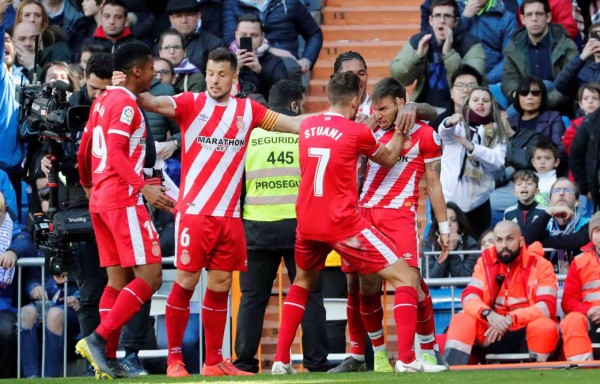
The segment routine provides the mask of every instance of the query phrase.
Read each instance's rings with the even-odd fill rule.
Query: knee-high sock
[[[419,341],[421,350],[426,351],[433,351],[437,346],[435,336],[435,326],[433,310],[433,305],[429,289],[422,278],[420,284],[422,290],[426,296],[423,301],[418,302],[417,309],[417,324],[416,329],[417,337]]]
[[[381,294],[379,293],[373,295],[360,295],[360,312],[363,324],[368,334],[374,349],[377,350],[385,350],[384,335],[382,323],[383,319],[383,309],[381,303]]]
[[[347,323],[350,342],[350,353],[354,355],[364,356],[365,352],[365,335],[366,331],[360,311],[360,299],[359,292],[348,292],[347,315]]]
[[[175,282],[167,300],[166,310],[165,315],[168,344],[168,365],[177,360],[183,361],[182,352],[182,345],[184,334],[190,315],[190,301],[194,291],[185,289]]]
[[[413,346],[417,319],[417,290],[409,286],[402,286],[395,289],[394,312],[394,316],[396,323],[397,331],[398,359],[405,363],[410,363],[415,360],[415,355]]]
[[[299,325],[303,317],[308,298],[310,291],[296,285],[292,285],[287,294],[282,311],[282,318],[280,326],[276,355],[273,361],[280,361],[286,364],[290,362],[290,349],[296,334]]]
[[[112,287],[107,285],[100,299],[99,306],[99,313],[101,321],[107,316],[114,305],[120,292],[120,291]],[[113,333],[107,341],[106,348],[106,356],[109,358],[116,358],[116,353],[120,336],[120,329]]]
[[[207,289],[205,297],[202,306],[203,323],[205,332],[206,355],[205,364],[209,366],[217,365],[223,361],[222,352],[223,337],[227,318],[227,308],[229,292],[218,292]]]
[[[153,292],[148,284],[142,278],[135,278],[120,292],[112,308],[106,316],[102,319],[100,324],[96,330],[97,334],[108,341],[126,323],[132,318],[134,314],[138,312],[142,305],[151,298]]]

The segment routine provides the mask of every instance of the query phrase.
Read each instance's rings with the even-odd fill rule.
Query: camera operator
[[[76,276],[80,294],[80,308],[78,315],[83,337],[90,335],[100,323],[99,306],[102,293],[107,283],[106,269],[100,267],[98,251],[96,242],[83,242],[77,244],[76,257],[77,261]],[[148,373],[143,367],[137,356],[138,351],[144,346],[149,334],[148,322],[151,302],[147,302],[142,308],[124,327],[120,345],[125,348],[126,356],[121,365],[123,375],[129,377],[144,375]],[[69,106],[90,105],[111,82],[112,73],[114,68],[112,54],[101,52],[92,55],[88,61],[85,70],[86,83],[80,91],[73,93],[69,99]],[[79,174],[76,165],[77,149],[75,143],[63,142],[60,166],[60,171],[66,181],[66,186],[59,182],[59,202],[67,201],[66,209],[85,209],[87,214],[88,202],[84,190],[79,181]],[[152,167],[156,158],[156,150],[149,145],[153,140],[149,138],[145,163],[145,167]],[[41,170],[48,176],[52,166],[52,160],[44,153],[41,162]],[[62,203],[60,209],[65,208]]]

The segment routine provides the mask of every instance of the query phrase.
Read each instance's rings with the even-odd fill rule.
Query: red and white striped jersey
[[[367,92],[365,100],[359,105],[358,109],[358,113],[370,116],[374,113],[373,112],[372,102],[369,94]]]
[[[251,130],[257,126],[271,131],[279,115],[251,99],[231,97],[226,103],[219,103],[205,93],[194,93],[188,92],[172,97],[175,108],[175,121],[180,125],[182,140],[182,170],[180,191],[176,207],[178,212],[208,216],[240,217],[240,204],[241,182],[244,166],[247,145]]]
[[[90,212],[101,212],[106,210],[143,204],[140,190],[144,185],[142,170],[145,159],[146,143],[146,125],[141,112],[135,100],[136,96],[124,87],[110,87],[96,99],[91,108],[91,112],[82,138],[78,156],[80,167],[81,180],[83,185],[94,184],[89,205]]]
[[[418,186],[424,172],[426,163],[441,159],[441,141],[436,132],[428,125],[418,121],[412,128],[405,139],[401,154],[396,164],[391,168],[385,168],[371,161],[368,162],[367,171],[360,199],[359,206],[367,208],[395,208],[417,206],[419,195]],[[387,144],[394,135],[394,129],[384,131],[378,128],[374,133],[381,143]]]

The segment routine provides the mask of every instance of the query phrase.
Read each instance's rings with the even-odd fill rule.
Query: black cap
[[[199,5],[197,0],[170,0],[167,6],[166,10],[169,15],[175,13],[179,12],[192,11],[199,11]]]

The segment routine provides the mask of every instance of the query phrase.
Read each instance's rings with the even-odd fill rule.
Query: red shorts
[[[150,218],[146,207],[141,205],[126,207],[95,213],[91,213],[92,222],[98,246],[101,267],[117,266],[127,267],[157,263],[162,261],[159,236]]]
[[[327,255],[332,248],[342,256],[342,265],[348,263],[360,273],[365,274],[375,273],[384,269],[398,260],[397,252],[392,242],[374,227],[365,227],[362,231],[341,241],[332,243],[310,240],[306,240],[297,235],[295,249],[295,260],[298,266],[304,270],[319,270],[323,269]]]
[[[395,244],[398,253],[406,262],[411,267],[419,267],[420,244],[417,225],[417,211],[409,208],[394,209],[382,208],[359,208],[359,213],[370,222]]]
[[[190,272],[196,272],[204,268],[208,270],[235,271],[247,271],[247,259],[245,233],[241,218],[195,215],[178,213],[175,222],[175,231],[177,235],[175,245],[175,264],[178,269]]]

